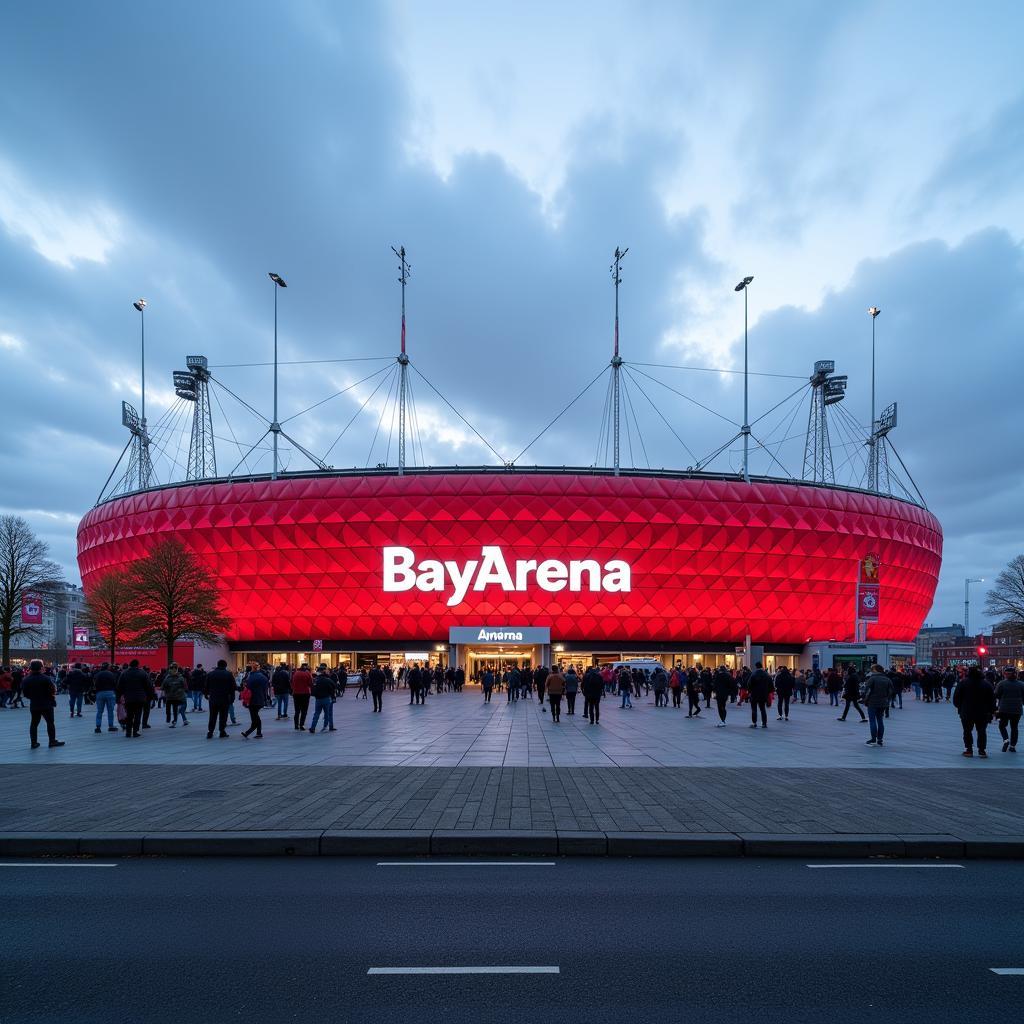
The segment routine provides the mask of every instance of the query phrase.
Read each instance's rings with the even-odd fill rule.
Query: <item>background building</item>
[[[965,636],[964,626],[959,624],[953,624],[946,626],[933,626],[925,625],[919,632],[915,641],[915,658],[916,664],[922,667],[929,667],[933,665],[933,645],[938,642],[957,639]]]
[[[73,648],[73,627],[81,622],[85,596],[83,589],[70,583],[62,583],[43,593],[43,623],[39,626],[30,626],[31,632],[17,634],[11,638],[11,658],[20,661],[35,657],[59,663],[67,661],[67,652]],[[18,624],[22,625],[19,614]]]
[[[980,659],[984,667],[1001,668],[1011,666],[1024,671],[1024,638],[1005,632],[997,632],[991,635],[965,637],[935,642],[932,655],[934,667],[941,670],[963,666],[977,665],[979,661],[978,650],[979,645],[986,647],[986,654]]]

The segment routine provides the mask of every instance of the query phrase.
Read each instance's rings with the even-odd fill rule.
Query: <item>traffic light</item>
[[[978,645],[977,652],[979,659],[983,658],[987,653],[987,647],[983,645]]]

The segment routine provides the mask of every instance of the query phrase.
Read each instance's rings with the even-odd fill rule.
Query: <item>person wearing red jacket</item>
[[[291,690],[294,702],[294,729],[304,731],[312,687],[312,677],[307,663],[302,663],[299,669],[294,672],[291,679]]]

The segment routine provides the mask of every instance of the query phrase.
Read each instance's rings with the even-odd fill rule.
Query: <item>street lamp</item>
[[[278,418],[278,289],[288,287],[282,276],[272,272],[267,273],[274,285],[274,352],[273,375],[273,421],[270,429],[273,434],[273,456],[272,479],[276,480],[278,476],[278,436],[281,430]]]
[[[969,620],[969,586],[973,583],[980,583],[984,582],[984,578],[965,578],[965,621],[964,625],[965,631],[965,637],[970,637]]]
[[[744,444],[743,461],[743,473],[745,482],[750,483],[749,468],[749,442],[750,428],[748,420],[748,286],[753,280],[753,276],[746,276],[734,287],[736,292],[743,292],[744,298],[744,407],[743,424],[741,429]]]
[[[134,301],[133,305],[136,310],[140,312],[141,336],[141,420],[143,427],[146,421],[145,402],[145,346],[144,323],[144,311],[147,305],[147,299],[141,298]]]
[[[877,481],[874,477],[875,473],[874,453],[875,437],[875,406],[876,402],[875,387],[875,367],[876,363],[875,354],[876,350],[875,343],[875,321],[882,310],[872,305],[867,311],[871,317],[872,331],[871,391],[871,416],[869,426],[869,464],[870,468],[869,475],[869,487],[877,488]]]

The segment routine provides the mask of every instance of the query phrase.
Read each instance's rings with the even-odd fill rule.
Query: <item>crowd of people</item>
[[[730,708],[749,707],[752,729],[767,729],[770,709],[786,724],[794,704],[817,704],[823,692],[845,723],[852,708],[870,730],[866,745],[881,747],[885,742],[885,722],[909,692],[925,704],[952,704],[961,718],[965,757],[987,757],[987,728],[996,720],[1005,752],[1015,753],[1024,703],[1024,682],[1013,667],[999,673],[973,666],[941,674],[931,669],[887,670],[876,664],[863,676],[853,667],[791,671],[786,665],[771,673],[758,661],[752,669],[700,666],[643,669],[626,665],[558,665],[550,667],[511,663],[482,666],[472,675],[488,704],[496,691],[510,704],[536,698],[554,725],[560,725],[564,699],[566,716],[575,716],[578,697],[582,696],[582,717],[599,726],[602,699],[618,696],[620,710],[633,709],[632,698],[653,695],[655,709],[682,709],[685,696],[687,718],[697,718],[714,703],[720,729],[726,726]],[[76,663],[57,669],[34,660],[23,669],[0,667],[0,711],[29,706],[31,748],[39,748],[38,726],[45,723],[51,748],[65,745],[56,736],[57,695],[66,695],[70,718],[82,717],[85,704],[95,706],[95,733],[110,732],[138,739],[151,725],[151,712],[162,707],[167,728],[189,727],[189,714],[207,714],[207,738],[228,738],[228,724],[237,725],[236,703],[249,714],[242,738],[263,738],[263,712],[273,710],[277,721],[291,721],[296,732],[335,732],[334,705],[353,686],[356,699],[373,700],[373,713],[382,713],[384,692],[407,689],[410,705],[423,705],[431,693],[462,692],[468,678],[462,667],[413,663],[395,672],[389,664],[368,666],[351,676],[345,667],[276,665],[253,663],[234,674],[223,659],[211,670],[171,666],[154,673],[134,660],[124,667],[105,663],[94,669]]]

